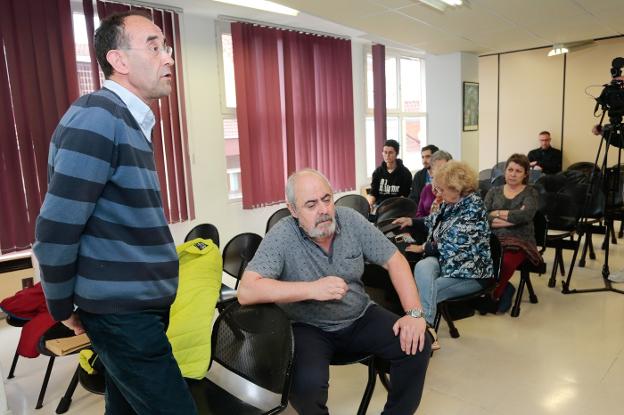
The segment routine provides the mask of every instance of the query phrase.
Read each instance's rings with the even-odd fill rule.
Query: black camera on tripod
[[[596,100],[596,105],[594,111],[595,113],[600,105],[602,111],[608,113],[610,121],[612,125],[619,125],[622,121],[624,114],[624,80],[615,79],[622,76],[622,69],[624,66],[624,57],[616,57],[612,62],[611,74],[613,79],[609,84],[605,84],[600,96]],[[610,143],[612,144],[622,148],[622,146],[616,143]]]

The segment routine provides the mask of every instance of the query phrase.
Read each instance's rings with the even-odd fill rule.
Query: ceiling
[[[213,16],[226,15],[344,35],[356,40],[377,42],[393,47],[435,54],[446,54],[460,51],[484,54],[547,46],[556,43],[575,42],[624,34],[624,0],[469,0],[469,4],[456,8],[449,8],[443,13],[416,0],[277,0],[275,1],[303,12],[297,17],[283,16],[241,7],[224,5],[210,0],[180,0],[176,1],[156,0],[160,2],[181,7],[187,12]]]

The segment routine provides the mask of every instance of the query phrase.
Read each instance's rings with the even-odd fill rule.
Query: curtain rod
[[[239,18],[231,16],[223,15],[219,15],[216,19],[228,22],[239,22],[251,24],[266,27],[279,29],[321,36],[325,37],[329,37],[346,40],[351,40],[350,36],[339,35],[320,31],[277,24],[258,21],[249,19]]]
[[[183,14],[183,9],[181,8],[163,4],[159,4],[153,3],[137,0],[102,0],[110,3],[118,3],[131,5],[157,9],[170,11],[175,12],[179,14]]]

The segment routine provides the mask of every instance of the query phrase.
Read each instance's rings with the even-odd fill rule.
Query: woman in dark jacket
[[[527,185],[530,165],[527,156],[520,154],[513,154],[507,161],[505,168],[505,185],[491,188],[485,198],[485,204],[489,220],[494,233],[500,241],[503,248],[503,254],[499,282],[492,296],[492,302],[487,302],[483,307],[484,311],[497,312],[506,312],[511,306],[511,301],[515,288],[508,282],[518,267],[527,258],[536,265],[541,262],[541,257],[537,250],[534,233],[533,220],[538,204],[538,193],[532,186]]]

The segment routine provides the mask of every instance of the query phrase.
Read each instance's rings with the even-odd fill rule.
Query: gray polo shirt
[[[329,254],[327,254],[305,234],[293,217],[287,217],[278,222],[264,238],[253,259],[248,265],[247,270],[254,271],[264,277],[287,281],[313,281],[326,276],[337,276],[343,278],[350,288],[347,293],[341,300],[321,301],[310,300],[293,303],[280,304],[292,321],[306,323],[327,331],[336,331],[348,326],[361,317],[372,302],[364,289],[361,278],[365,261],[381,265],[387,262],[397,249],[384,235],[355,210],[345,207],[336,207],[337,228]]]

